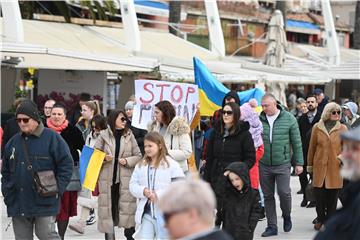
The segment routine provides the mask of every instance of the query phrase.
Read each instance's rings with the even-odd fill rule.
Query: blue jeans
[[[154,239],[169,239],[167,232],[168,231],[164,228],[166,227],[160,227],[157,219],[153,218],[148,214],[144,214],[142,218],[142,220],[141,224],[138,229],[133,236],[135,240],[136,239],[149,239],[147,240]]]

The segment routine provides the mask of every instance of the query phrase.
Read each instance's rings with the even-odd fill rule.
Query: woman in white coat
[[[188,172],[188,164],[187,159],[191,156],[192,152],[192,145],[190,135],[190,128],[183,117],[176,117],[175,107],[168,101],[164,100],[166,101],[161,101],[155,104],[155,120],[150,125],[147,132],[157,132],[163,136],[169,154],[173,159],[179,163],[184,173]]]

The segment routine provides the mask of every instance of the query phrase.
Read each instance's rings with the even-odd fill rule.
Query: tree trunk
[[[286,27],[286,1],[278,0],[276,2],[276,4],[275,9],[278,10],[280,10],[282,12],[284,24],[284,30]]]
[[[171,0],[169,3],[169,23],[180,23],[181,7],[181,1],[173,0]],[[179,32],[169,25],[168,30],[169,28],[169,32],[177,36],[181,35],[180,34]]]
[[[356,49],[360,49],[360,1],[357,1],[356,6],[355,19],[355,23],[353,37],[353,48]]]

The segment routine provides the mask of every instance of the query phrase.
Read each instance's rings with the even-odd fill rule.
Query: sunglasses
[[[335,114],[340,115],[341,111],[332,111],[331,114],[333,115],[337,115]]]
[[[18,118],[16,119],[17,123],[21,123],[21,122],[25,123],[25,124],[29,122],[30,118]]]
[[[233,113],[233,111],[228,111],[222,110],[222,114],[225,115],[232,115]]]
[[[123,117],[120,119],[122,122],[126,122],[128,120],[124,117]]]

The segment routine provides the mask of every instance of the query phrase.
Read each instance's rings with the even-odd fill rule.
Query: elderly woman
[[[175,107],[168,101],[164,100],[166,101],[161,101],[155,104],[155,121],[153,121],[149,127],[149,132],[155,131],[162,135],[165,141],[166,146],[168,150],[168,154],[175,160],[179,163],[185,174],[188,170],[188,164],[187,159],[191,156],[192,152],[192,147],[190,135],[190,126],[186,123],[184,118],[180,117],[176,117]]]
[[[95,144],[95,148],[105,151],[106,155],[99,177],[99,187],[98,208],[99,214],[98,231],[105,233],[105,239],[115,239],[114,230],[114,225],[123,228],[126,239],[131,239],[135,231],[135,222],[136,200],[131,194],[129,188],[130,179],[135,166],[141,159],[141,153],[135,138],[132,132],[128,127],[126,113],[121,110],[116,110],[109,113],[108,122],[109,127],[105,130],[102,130]]]
[[[312,175],[314,191],[316,202],[317,221],[314,226],[315,230],[319,230],[327,219],[336,211],[337,202],[340,189],[343,187],[343,180],[340,174],[340,167],[341,163],[337,158],[341,151],[341,143],[340,134],[347,131],[347,127],[340,123],[341,108],[338,104],[331,102],[326,105],[323,111],[320,121],[313,126],[307,159],[307,171]]]
[[[47,120],[47,126],[51,129],[60,134],[68,145],[75,165],[79,165],[79,159],[78,150],[81,150],[84,144],[81,132],[75,127],[70,124],[66,118],[66,110],[63,104],[56,103],[52,108],[50,117]],[[60,237],[63,239],[65,234],[70,217],[77,215],[77,191],[66,191],[63,195],[61,199],[60,213],[57,216],[57,224]]]

